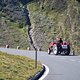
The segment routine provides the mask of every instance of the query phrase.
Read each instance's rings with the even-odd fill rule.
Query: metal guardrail
[[[45,70],[45,66],[43,64],[42,69],[42,70],[38,72],[32,77],[31,77],[27,80],[37,80],[44,74]]]

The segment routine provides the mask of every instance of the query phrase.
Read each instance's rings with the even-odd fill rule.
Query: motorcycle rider
[[[56,37],[56,41],[59,43],[63,43],[63,42],[62,38]]]
[[[57,43],[55,42],[60,43],[62,44],[63,42],[62,38],[56,37],[56,41],[52,40],[54,41],[50,42],[49,49],[48,50],[48,54],[50,54],[52,50],[54,44],[55,44]]]

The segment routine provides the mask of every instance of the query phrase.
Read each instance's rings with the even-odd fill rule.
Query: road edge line
[[[45,66],[45,71],[43,75],[39,78],[39,80],[43,80],[48,74],[49,73],[49,69],[48,66],[47,66],[44,64],[41,65]]]

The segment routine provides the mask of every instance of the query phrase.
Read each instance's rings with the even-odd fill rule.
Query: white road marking
[[[48,74],[49,73],[49,69],[44,63],[43,65],[45,66],[46,70],[42,76],[39,80],[43,80]]]

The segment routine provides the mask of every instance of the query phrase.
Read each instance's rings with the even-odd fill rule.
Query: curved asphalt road
[[[38,60],[41,61],[41,62],[49,67],[49,73],[44,80],[80,80],[80,56],[61,56],[49,55],[45,52],[38,52]],[[0,51],[6,52],[12,54],[18,55],[22,55],[30,57],[34,59],[35,58],[35,54],[34,56],[35,52],[33,51],[20,50],[10,49],[0,48]]]

